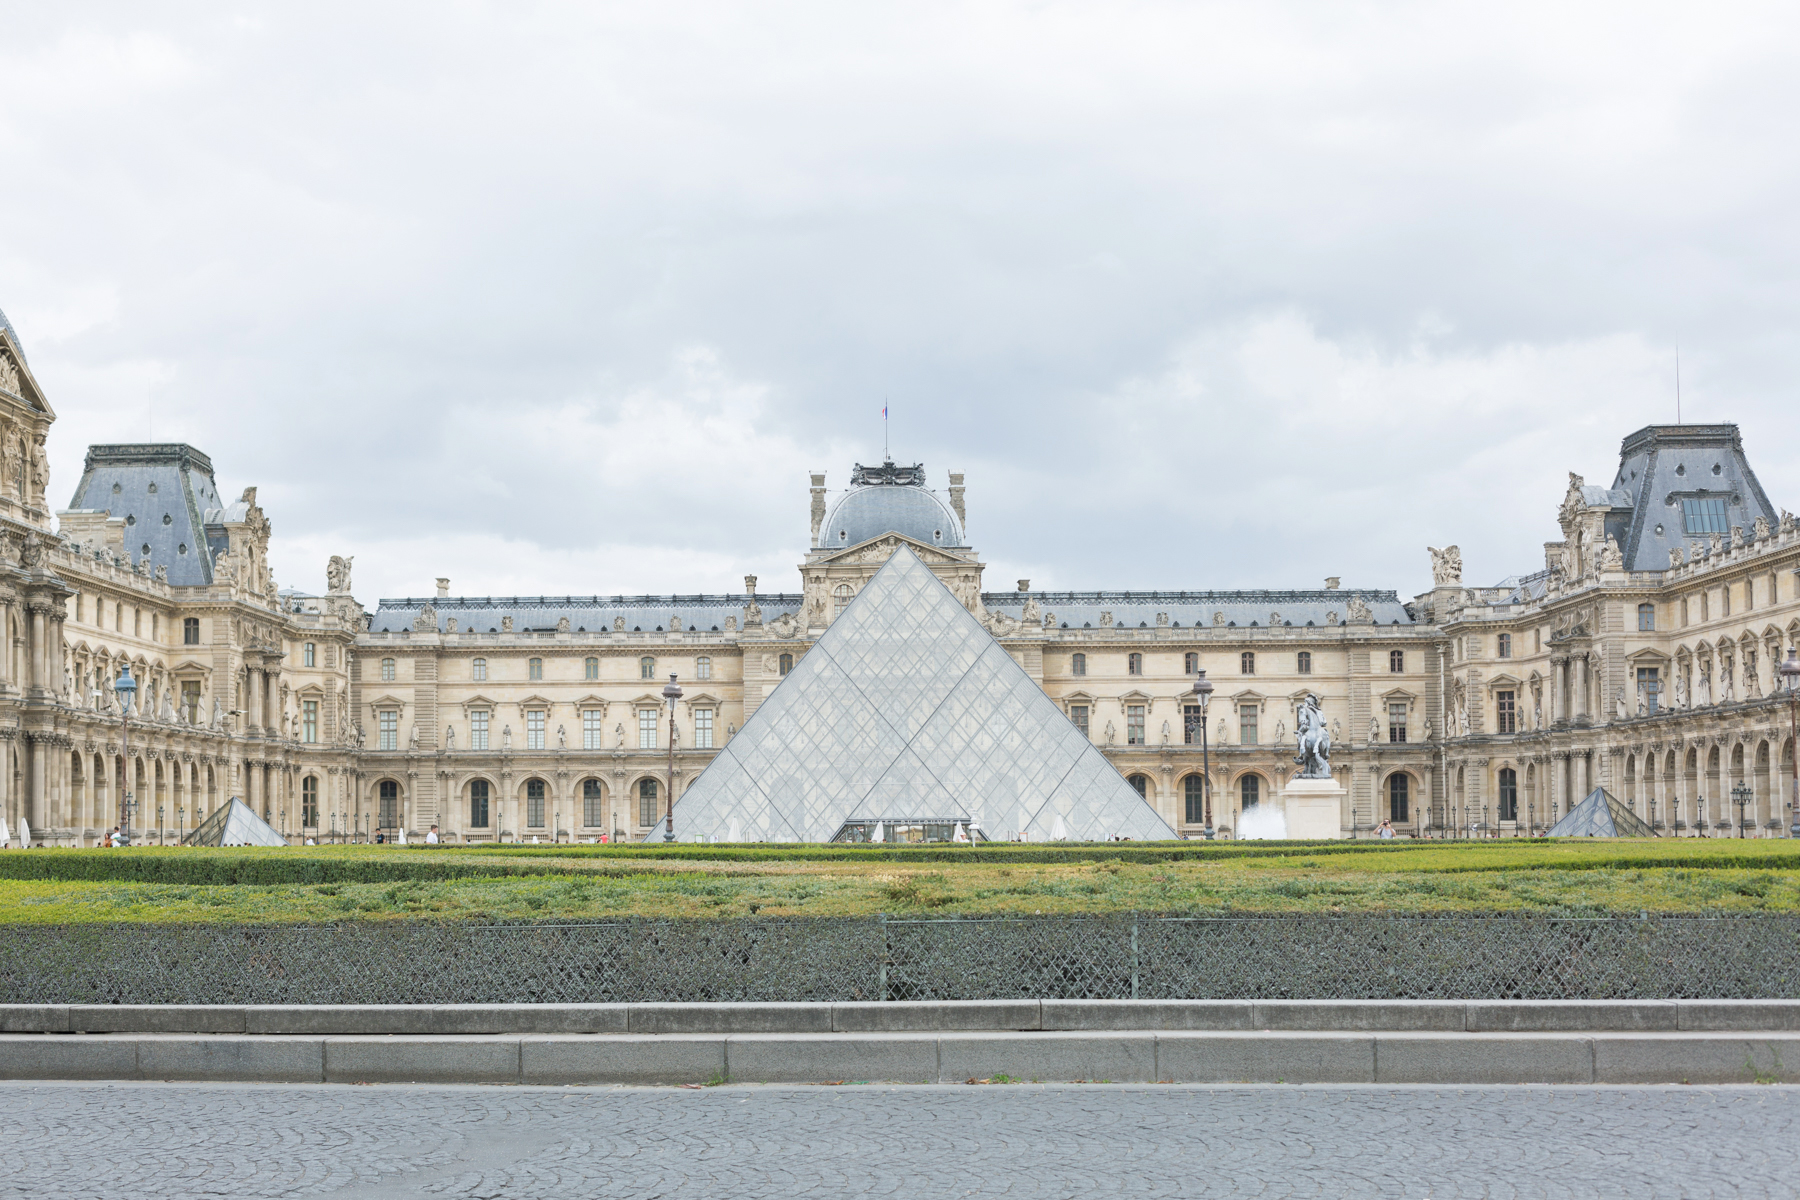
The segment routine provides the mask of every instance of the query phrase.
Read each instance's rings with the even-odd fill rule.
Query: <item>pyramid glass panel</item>
[[[756,839],[830,841],[849,820],[939,824],[976,816],[988,836],[1005,836],[1018,826],[1037,840],[1049,840],[1061,815],[1066,837],[1172,838],[1174,832],[911,550],[901,547],[762,703],[676,805],[675,832],[681,841]]]
[[[1647,837],[1656,836],[1653,830],[1626,805],[1601,788],[1597,788],[1546,832],[1546,836]]]

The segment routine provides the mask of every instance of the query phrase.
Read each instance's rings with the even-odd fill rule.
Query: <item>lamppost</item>
[[[1795,647],[1790,646],[1789,654],[1779,669],[1789,702],[1791,724],[1794,739],[1791,744],[1796,763],[1800,763],[1800,717],[1797,713],[1797,708],[1800,704],[1800,659],[1797,655]],[[1800,838],[1800,766],[1794,772],[1795,783],[1794,799],[1789,801],[1790,817],[1789,837]]]
[[[185,811],[184,806],[177,805],[178,829],[178,845],[184,841],[184,821]]]
[[[1207,711],[1215,686],[1207,679],[1205,670],[1197,671],[1197,678],[1191,689],[1191,693],[1199,710],[1199,721],[1203,759],[1203,771],[1202,784],[1204,836],[1210,841],[1214,835],[1210,798],[1210,769],[1207,736]]]
[[[131,841],[131,813],[133,806],[130,775],[131,771],[131,760],[129,750],[129,712],[138,686],[130,673],[130,666],[127,661],[121,665],[121,672],[113,687],[121,704],[122,737],[122,785],[120,793],[120,824],[123,844],[129,846]]]
[[[157,807],[158,824],[157,831],[158,834],[157,841],[159,845],[163,843],[164,806],[160,803]]]
[[[1743,782],[1739,782],[1731,789],[1731,799],[1739,809],[1738,829],[1740,838],[1744,837],[1744,817],[1745,809],[1753,799],[1752,789]]]
[[[662,692],[663,697],[667,700],[670,708],[669,741],[667,820],[664,836],[665,843],[673,842],[675,838],[673,826],[673,805],[675,801],[674,782],[674,763],[676,740],[676,701],[684,694],[677,682],[677,675],[672,673]]]

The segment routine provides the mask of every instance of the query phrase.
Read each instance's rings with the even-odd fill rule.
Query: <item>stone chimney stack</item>
[[[436,593],[438,598],[449,598],[450,579],[446,577],[438,577],[436,580]]]
[[[820,545],[820,535],[826,513],[825,496],[825,472],[814,472],[810,474],[811,482],[811,516],[812,546],[816,548]]]
[[[1017,582],[1017,590],[1020,592],[1028,592],[1030,589],[1030,579],[1019,579]]]
[[[752,596],[756,595],[757,575],[746,575],[744,578],[744,583],[746,594]]]
[[[963,527],[965,538],[967,534],[967,524],[964,495],[965,491],[964,482],[965,474],[953,471],[949,476],[950,485],[949,490],[952,508],[959,522]]]

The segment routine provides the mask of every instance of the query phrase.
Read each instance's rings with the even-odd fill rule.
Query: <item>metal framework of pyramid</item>
[[[679,841],[831,841],[846,825],[975,823],[990,838],[1025,832],[1033,839],[1170,839],[1177,835],[948,589],[910,550],[902,546],[856,596],[674,806],[675,831]]]
[[[1655,837],[1655,831],[1626,805],[1601,788],[1596,788],[1580,803],[1548,830],[1545,836]]]
[[[182,845],[207,846],[284,846],[289,843],[282,836],[238,798],[233,797],[227,805],[218,809],[191,832],[182,838]]]

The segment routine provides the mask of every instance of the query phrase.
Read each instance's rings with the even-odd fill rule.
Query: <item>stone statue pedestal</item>
[[[1280,798],[1284,807],[1288,839],[1304,840],[1337,840],[1347,836],[1343,830],[1342,803],[1348,790],[1334,778],[1295,778],[1287,781]]]

